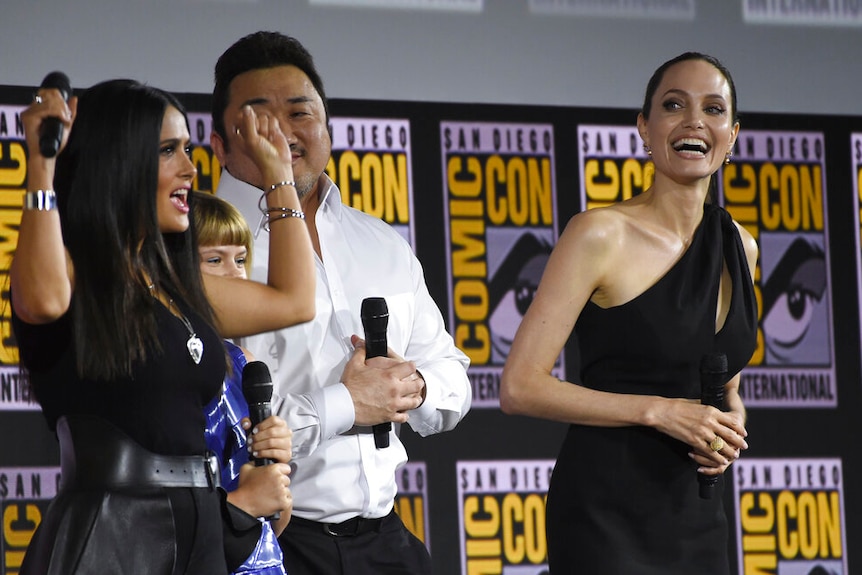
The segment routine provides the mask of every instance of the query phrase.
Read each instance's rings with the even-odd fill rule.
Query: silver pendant
[[[202,358],[203,350],[203,344],[202,340],[193,333],[187,341],[187,348],[191,357],[196,364],[200,364]]]

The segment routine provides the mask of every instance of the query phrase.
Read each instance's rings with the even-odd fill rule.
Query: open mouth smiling
[[[683,138],[672,143],[672,147],[675,151],[693,155],[702,156],[708,152],[710,148],[703,140],[695,138]]]

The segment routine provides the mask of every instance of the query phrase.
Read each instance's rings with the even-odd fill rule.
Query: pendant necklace
[[[176,309],[178,314],[176,317],[181,320],[189,334],[189,337],[186,343],[186,346],[191,357],[195,364],[200,364],[203,352],[203,342],[196,334],[189,320],[177,306]],[[173,305],[173,299],[169,299],[169,311],[172,311]]]
[[[172,298],[169,298],[168,307],[169,312],[181,321],[189,334],[189,337],[186,343],[187,350],[191,358],[195,364],[200,364],[203,352],[203,342],[196,334],[190,321],[176,305],[176,313],[174,313],[174,302]],[[151,294],[155,297],[154,290],[154,284],[148,286]]]

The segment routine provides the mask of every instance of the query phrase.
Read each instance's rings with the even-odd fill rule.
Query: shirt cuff
[[[352,399],[349,392],[343,383],[334,384],[315,391],[311,394],[311,399],[317,408],[320,419],[321,439],[329,439],[346,432],[353,427],[355,416]]]

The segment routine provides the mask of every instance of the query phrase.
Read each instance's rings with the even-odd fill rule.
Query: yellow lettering
[[[820,557],[842,557],[843,553],[841,533],[841,518],[838,491],[828,492],[818,492],[817,497],[818,521],[818,530],[820,534]]]
[[[781,222],[781,207],[775,205],[775,201],[771,197],[771,192],[778,192],[779,184],[779,175],[776,166],[772,163],[767,163],[760,167],[759,180],[760,211],[761,221],[765,229],[770,230],[778,229]]]
[[[467,563],[467,571],[468,575],[498,575],[502,573],[502,559],[491,559],[477,560],[468,558]]]
[[[415,497],[401,496],[396,499],[395,508],[400,518],[409,531],[421,541],[425,544],[425,525],[424,502],[422,497]]]
[[[746,554],[743,560],[743,575],[774,575],[777,568],[777,557],[774,555],[750,555]]]
[[[725,168],[723,181],[724,195],[725,199],[728,203],[748,205],[753,204],[757,196],[756,175],[754,167],[749,164],[730,164]]]
[[[397,154],[394,158],[391,153],[383,156],[384,194],[386,209],[384,215],[385,221],[405,224],[409,222],[409,207],[407,161],[406,154]]]
[[[452,273],[454,277],[486,277],[486,271],[484,231],[484,222],[480,219],[454,219],[450,221],[452,252]]]
[[[361,164],[361,209],[365,212],[378,218],[383,218],[385,211],[385,200],[383,197],[383,174],[382,163],[376,154],[365,154],[362,159]]]
[[[16,504],[11,504],[4,509],[3,516],[3,531],[5,540],[9,547],[24,549],[28,546],[35,532],[36,528],[41,523],[41,512],[37,506],[30,504],[24,505],[24,518],[19,515],[20,505]],[[32,524],[34,529],[13,529],[12,523],[23,524]]]
[[[503,499],[502,509],[503,527],[503,547],[506,558],[510,564],[518,564],[522,562],[526,553],[524,539],[524,535],[516,535],[515,524],[523,524],[524,518],[523,502],[517,494],[509,493]]]
[[[529,177],[530,219],[531,225],[543,224],[551,225],[553,221],[552,190],[551,185],[550,160],[542,157],[540,162],[535,158],[529,158],[527,164]]]
[[[486,325],[480,324],[475,324],[463,323],[456,326],[454,339],[456,344],[470,359],[473,364],[486,364],[490,357],[490,333]]]
[[[544,563],[547,559],[547,543],[545,526],[546,524],[546,509],[544,497],[542,497],[537,494],[529,494],[525,500],[525,514],[524,531],[526,542],[527,557],[530,562],[534,564]]]
[[[18,230],[21,218],[21,211],[19,207],[12,209],[0,209],[0,283],[8,285],[9,268],[17,246]],[[12,345],[11,311],[8,290],[4,290],[3,294],[0,298],[0,339],[3,343],[0,347],[0,364],[11,365],[17,364],[19,360],[18,350],[17,346]],[[24,189],[0,190],[0,205],[11,206],[20,206],[23,201]]]
[[[192,161],[197,169],[197,174],[193,183],[193,189],[203,191],[215,192],[220,178],[220,166],[215,155],[210,153],[207,149],[201,146],[197,146],[192,149]]]
[[[585,162],[584,171],[584,182],[586,195],[588,202],[592,201],[605,204],[615,202],[618,198],[620,187],[620,175],[617,165],[611,160],[590,159]]]
[[[466,498],[464,502],[465,528],[468,535],[472,537],[487,538],[494,536],[499,532],[500,526],[500,512],[499,505],[496,499],[489,494],[481,498],[481,506],[479,496],[470,496]],[[481,515],[485,517],[484,519],[477,517]]]
[[[459,319],[470,322],[480,322],[485,320],[488,315],[488,297],[487,286],[483,281],[464,279],[456,282],[453,296],[456,315]]]
[[[499,503],[494,497],[487,495],[481,498],[481,503],[479,496],[469,496],[464,502],[464,525],[467,536],[465,551],[467,558],[467,569],[469,574],[474,575],[502,574],[501,543],[499,537],[501,522]]]
[[[549,225],[553,219],[550,163],[547,158],[542,159],[541,166],[537,158],[524,159],[519,157],[514,157],[505,162],[497,155],[489,157],[486,169],[486,198],[488,217],[493,224],[500,225],[511,223],[518,226],[543,224]]]
[[[466,166],[463,165],[462,158],[458,156],[453,156],[449,159],[447,168],[448,180],[448,186],[451,194],[460,198],[476,198],[480,196],[482,188],[481,165],[478,159],[474,157],[468,157]]]
[[[777,524],[777,532],[780,554],[784,557],[792,558],[798,554],[799,548],[799,537],[798,532],[791,530],[791,523],[794,523],[798,513],[796,503],[796,499],[792,493],[788,491],[782,491],[778,496],[776,503],[778,523]]]
[[[506,170],[505,165],[501,157],[497,155],[493,155],[488,158],[486,166],[486,198],[488,217],[490,221],[496,225],[504,223],[507,217],[507,208],[505,199],[500,199],[497,194],[497,190],[506,180],[505,174]]]
[[[803,217],[802,225],[804,230],[817,230],[822,231],[824,227],[822,182],[821,173],[821,166],[817,165],[809,166],[803,165],[799,167],[801,189],[800,189]]]
[[[628,158],[623,162],[622,169],[622,196],[620,199],[624,201],[634,196],[637,189],[639,194],[651,186],[654,174],[654,162],[648,162],[643,165],[640,161],[633,158]]]
[[[27,162],[26,153],[22,144],[18,142],[9,142],[9,158],[4,158],[0,153],[0,160],[4,160],[2,164],[15,167],[7,168],[0,168],[0,186],[9,187],[19,187],[24,184],[26,177]],[[1,154],[4,147],[0,147]]]

